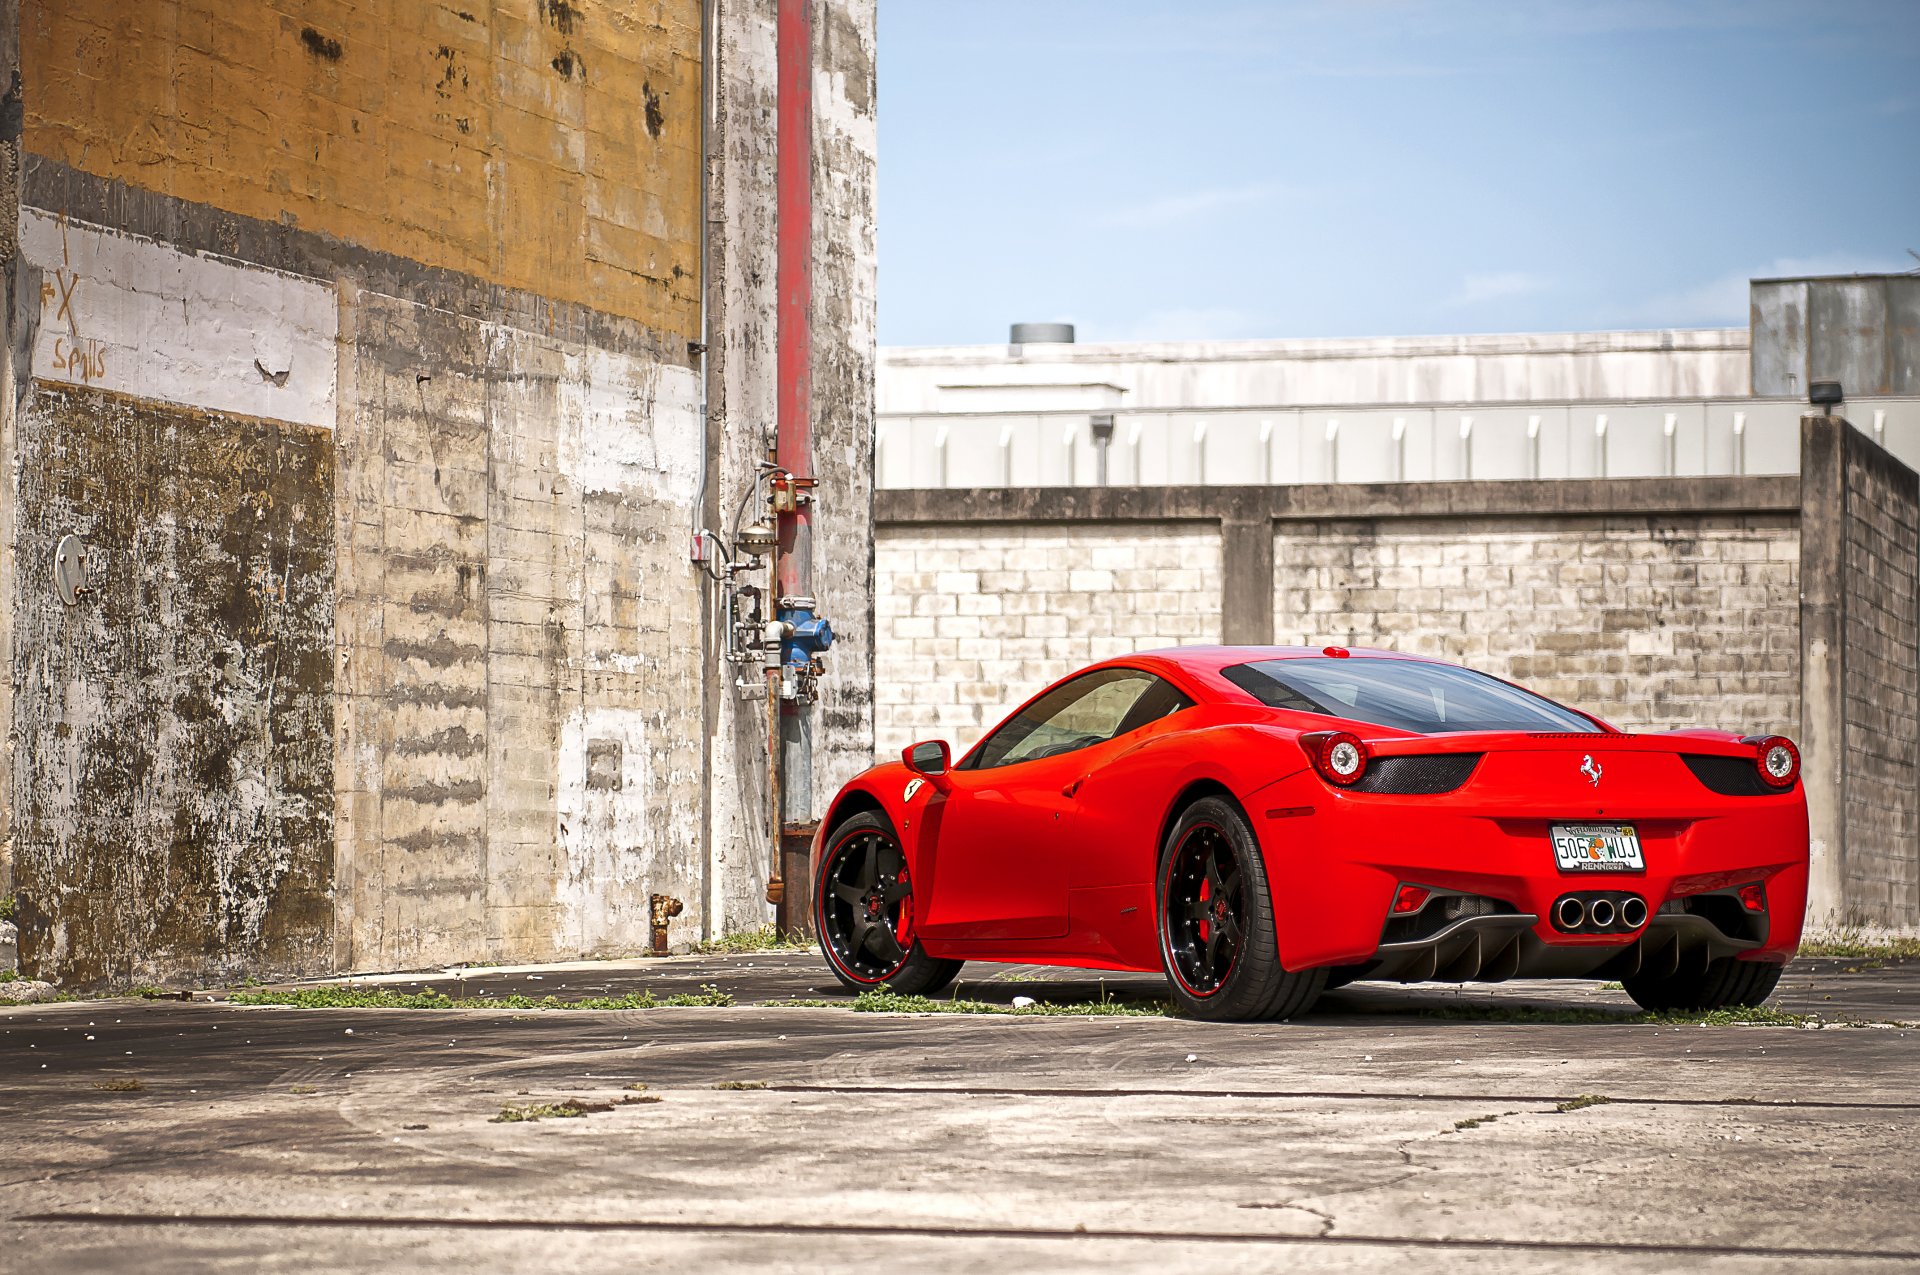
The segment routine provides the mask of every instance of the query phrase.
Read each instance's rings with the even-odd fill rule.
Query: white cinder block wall
[[[1218,524],[1087,524],[1078,525],[901,527],[880,529],[876,544],[876,748],[884,760],[918,739],[946,738],[958,755],[1015,707],[1053,680],[1088,662],[1135,650],[1219,641],[1222,554]]]

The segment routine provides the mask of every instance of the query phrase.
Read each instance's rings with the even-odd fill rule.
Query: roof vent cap
[[[1072,344],[1075,340],[1075,326],[1069,323],[1045,322],[1041,323],[1016,323],[1011,325],[1010,344],[1017,345],[1051,343]]]

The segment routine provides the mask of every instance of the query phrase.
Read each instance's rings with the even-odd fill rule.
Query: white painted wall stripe
[[[74,222],[32,208],[22,215],[22,254],[43,272],[40,314],[32,359],[32,375],[41,380],[75,383],[202,409],[271,418],[327,428],[334,428],[338,311],[333,288],[285,273],[184,253],[149,240]]]

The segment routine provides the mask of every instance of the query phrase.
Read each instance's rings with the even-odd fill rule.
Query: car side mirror
[[[943,740],[917,742],[903,750],[902,760],[908,769],[932,782],[937,789],[944,791],[952,785],[947,775],[951,767],[950,746]]]

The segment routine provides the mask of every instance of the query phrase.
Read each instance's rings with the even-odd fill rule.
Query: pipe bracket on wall
[[[53,577],[56,590],[62,602],[69,606],[75,605],[83,598],[92,593],[87,570],[88,549],[78,535],[69,533],[59,541],[54,552]]]

